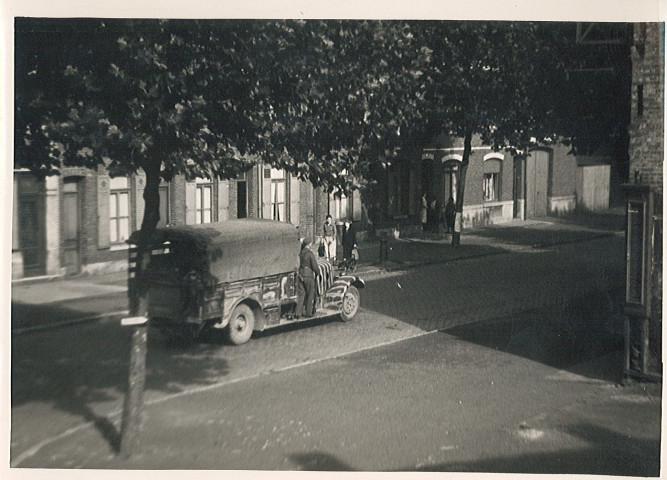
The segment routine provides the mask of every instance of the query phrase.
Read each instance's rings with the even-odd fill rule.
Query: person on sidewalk
[[[342,236],[342,240],[343,252],[344,260],[348,260],[351,258],[352,248],[357,244],[356,235],[356,230],[354,226],[351,221],[347,220],[344,222],[344,226]]]
[[[420,217],[421,222],[422,226],[422,231],[425,232],[427,227],[427,221],[428,203],[426,195],[426,193],[424,193],[421,198]]]
[[[437,199],[434,195],[430,195],[430,199],[428,207],[428,228],[431,233],[437,233],[438,225],[438,213],[437,215],[438,208]]]
[[[315,312],[315,294],[317,273],[319,270],[315,256],[309,247],[312,242],[308,239],[303,239],[301,243],[301,250],[299,258],[299,264],[297,288],[298,299],[296,309],[296,319],[304,315],[311,318]]]
[[[454,228],[455,212],[455,206],[453,196],[450,196],[447,203],[445,207],[445,221],[446,233],[453,233]]]
[[[356,266],[356,261],[358,258],[358,251],[356,251],[356,260],[353,254],[355,252],[357,244],[356,237],[356,230],[353,224],[348,219],[344,223],[343,233],[342,233],[343,259],[343,268],[353,270]]]
[[[325,256],[327,260],[333,263],[336,257],[336,245],[337,241],[336,232],[336,228],[333,223],[331,215],[327,215],[325,222],[323,226],[323,238],[325,246]]]

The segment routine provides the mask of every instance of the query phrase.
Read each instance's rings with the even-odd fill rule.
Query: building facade
[[[611,182],[611,158],[607,156],[578,156],[570,154],[570,147],[560,144],[533,150],[526,157],[515,157],[504,151],[497,152],[474,139],[467,172],[463,213],[464,227],[501,223],[516,219],[527,219],[550,215],[563,215],[579,210],[599,211],[609,209]],[[457,180],[463,153],[463,142],[459,139],[450,140],[441,138],[424,148],[403,152],[387,169],[381,181],[383,188],[378,201],[381,223],[395,224],[416,223],[420,212],[422,195],[435,201],[441,211],[450,196],[456,200],[458,189]]]
[[[61,175],[39,180],[28,171],[15,171],[12,252],[12,278],[104,273],[127,268],[127,240],[132,232],[140,228],[144,212],[143,192],[146,182],[144,174],[112,178],[104,168],[96,170],[80,168],[62,168]],[[224,221],[239,218],[266,218],[291,223],[299,227],[304,237],[316,238],[328,213],[340,224],[346,219],[361,220],[361,205],[358,192],[348,197],[331,195],[285,171],[260,163],[234,180],[187,179],[182,175],[160,185],[160,225],[189,225]]]

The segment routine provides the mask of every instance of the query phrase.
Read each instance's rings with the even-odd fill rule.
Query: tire
[[[343,302],[340,314],[339,315],[340,319],[345,322],[352,320],[356,314],[358,310],[360,303],[360,296],[358,291],[356,287],[350,285],[347,290],[343,298]]]
[[[229,341],[234,345],[240,345],[246,343],[251,337],[254,327],[254,314],[250,307],[244,304],[239,304],[233,311],[226,329]]]

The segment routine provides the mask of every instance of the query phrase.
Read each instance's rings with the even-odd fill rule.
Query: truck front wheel
[[[341,311],[339,315],[342,321],[346,322],[352,319],[356,314],[358,310],[360,303],[360,296],[358,291],[356,287],[350,285],[347,290],[343,298],[343,301]]]
[[[240,304],[233,310],[227,329],[227,335],[230,342],[234,345],[240,345],[247,342],[250,338],[252,334],[254,326],[254,314],[250,307],[244,304]]]

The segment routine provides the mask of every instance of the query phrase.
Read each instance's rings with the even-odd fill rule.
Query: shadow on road
[[[332,455],[320,452],[307,452],[309,453],[295,454],[290,455],[290,459],[300,465],[304,470],[313,471],[354,471],[351,467]]]
[[[469,472],[502,473],[605,475],[641,477],[658,477],[660,473],[660,441],[634,437],[592,424],[580,424],[564,426],[564,432],[585,441],[589,447],[566,450],[489,458],[467,462],[445,463],[426,466],[417,470],[432,472]]]
[[[40,326],[49,326],[49,328],[57,328],[57,325],[84,318],[97,316],[102,312],[113,312],[127,308],[127,294],[123,293],[115,293],[42,304],[27,304],[16,301],[11,301],[11,330],[30,328]]]
[[[601,292],[571,300],[565,300],[558,306],[541,308],[506,317],[483,321],[459,326],[445,330],[446,333],[466,341],[526,358],[560,369],[566,369],[574,365],[596,359],[612,352],[621,350],[623,346],[623,320],[621,300],[623,291]],[[622,378],[622,364],[611,372],[597,373],[593,375],[608,375],[610,378],[598,378],[605,381],[620,382]]]
[[[30,402],[43,403],[93,423],[112,447],[117,449],[119,438],[118,429],[107,415],[99,412],[119,409],[126,390],[131,331],[114,323],[108,322],[82,325],[32,334],[15,336],[12,340],[11,391],[12,410]],[[168,393],[180,392],[192,385],[207,385],[219,381],[220,376],[229,374],[227,360],[219,358],[220,345],[195,344],[185,348],[169,347],[162,336],[154,330],[149,330],[147,364],[146,389]],[[100,408],[100,404],[107,404],[106,408]]]

